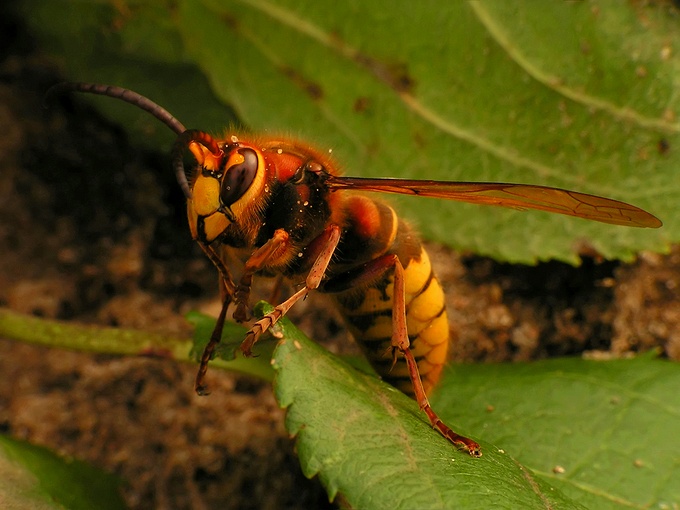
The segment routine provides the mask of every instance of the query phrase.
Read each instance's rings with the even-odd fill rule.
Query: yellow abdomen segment
[[[449,328],[444,295],[441,285],[433,273],[427,252],[419,244],[420,255],[408,257],[396,250],[404,268],[406,295],[407,327],[413,355],[417,362],[425,390],[429,393],[438,381],[447,358],[449,342]],[[349,301],[341,295],[336,297],[340,309],[348,324],[351,331],[372,365],[385,380],[406,394],[414,395],[407,368],[403,358],[398,358],[396,365],[392,368],[392,357],[391,340],[392,334],[393,276],[391,271],[389,276],[365,288],[350,290],[352,302],[361,304],[350,307],[344,305]]]

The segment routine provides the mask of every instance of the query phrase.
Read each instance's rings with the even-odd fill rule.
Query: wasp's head
[[[265,180],[264,161],[261,153],[255,147],[240,143],[234,136],[229,142],[217,142],[204,132],[195,132],[189,135],[183,135],[180,139],[184,138],[181,143],[191,151],[197,162],[197,171],[190,186],[191,192],[188,201],[188,216],[193,237],[201,242],[208,244],[222,235],[231,223],[238,223],[247,205],[255,202],[260,194]]]

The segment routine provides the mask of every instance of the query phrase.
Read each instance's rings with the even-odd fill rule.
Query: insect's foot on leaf
[[[441,432],[457,447],[468,452],[470,456],[477,458],[482,457],[481,447],[478,443],[466,437],[459,435],[448,428],[448,433],[444,433],[444,431],[439,430]]]
[[[462,438],[466,441],[457,441],[453,443],[458,447],[468,452],[470,456],[477,458],[481,457],[482,453],[480,445],[468,438]]]
[[[469,450],[469,454],[473,457],[478,458],[482,456],[482,453],[480,449],[478,448],[476,449],[471,449]]]

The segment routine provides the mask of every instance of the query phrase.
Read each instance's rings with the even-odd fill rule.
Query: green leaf
[[[221,132],[227,127],[237,122],[232,109],[216,98],[210,89],[206,77],[184,53],[184,45],[168,6],[162,2],[147,2],[142,5],[130,6],[120,3],[115,6],[111,3],[28,0],[19,6],[43,50],[51,55],[64,70],[66,79],[89,81],[125,86],[153,99],[168,109],[187,127]],[[88,96],[104,113],[121,124],[133,134],[135,142],[169,152],[175,137],[169,129],[146,112],[133,107],[122,107],[120,102],[94,96]]]
[[[288,408],[287,427],[295,435],[302,468],[308,476],[319,475],[332,497],[339,493],[355,508],[469,507],[554,508],[672,508],[680,502],[680,437],[677,433],[680,411],[677,389],[680,384],[680,365],[646,355],[635,359],[600,362],[577,359],[564,359],[524,364],[452,366],[445,371],[442,382],[431,399],[432,406],[449,425],[481,443],[484,456],[477,460],[458,450],[433,430],[415,402],[372,376],[359,371],[302,336],[286,319],[273,331],[284,336],[274,354],[275,388],[280,405]],[[28,340],[26,331],[32,332],[34,342],[52,346],[118,354],[181,353],[187,360],[188,342],[147,333],[81,326],[27,317],[0,309],[0,336]],[[237,364],[241,357],[229,363],[217,358],[211,365],[258,375],[254,367]],[[206,337],[215,321],[199,317],[202,332],[196,334]],[[254,360],[263,366],[270,366],[266,349]],[[235,330],[233,341],[242,338],[242,329]],[[49,466],[41,469],[49,473],[60,471]],[[27,486],[23,481],[14,485],[22,490]]]
[[[194,334],[193,332],[194,343],[189,356],[199,363],[202,354],[211,337],[214,328],[216,324],[215,318],[193,311],[186,315],[187,320],[194,326]],[[245,327],[229,321],[226,321],[222,332],[221,341],[217,346],[215,350],[215,356],[226,361],[231,361],[236,358],[238,349],[247,331]]]
[[[456,419],[498,445],[541,478],[588,508],[671,508],[680,502],[680,436],[677,432],[680,421],[680,402],[677,392],[680,382],[680,365],[655,358],[648,354],[634,359],[599,361],[576,359],[559,359],[532,363],[450,367],[432,400],[433,407],[447,419]]]
[[[50,509],[89,510],[95,508],[103,510],[123,509],[125,506],[118,492],[119,481],[111,475],[99,471],[80,461],[61,458],[46,449],[0,435],[0,499],[3,508],[29,508],[37,510]]]
[[[188,0],[102,4],[36,0],[21,3],[27,22],[47,50],[60,59],[70,79],[117,83],[153,97],[191,128],[216,129],[230,125],[228,103],[249,128],[266,136],[288,132],[332,151],[346,174],[476,181],[502,181],[557,186],[627,201],[651,211],[666,223],[662,230],[616,227],[538,212],[521,212],[423,199],[400,199],[403,215],[416,223],[427,237],[502,259],[525,262],[553,258],[577,262],[580,247],[592,247],[606,257],[629,259],[640,249],[664,250],[680,237],[676,170],[680,164],[677,81],[680,63],[676,8],[669,2],[505,2],[501,0],[466,2],[321,2],[309,0]],[[118,105],[105,107],[116,115],[137,115],[125,124],[153,130],[165,129]]]
[[[248,358],[241,356],[239,348],[249,328],[231,321],[226,321],[223,329],[221,342],[216,347],[210,366],[215,366],[257,377],[270,382],[273,376],[270,360],[275,345],[266,337],[256,343],[253,349],[253,356]],[[187,320],[194,326],[193,343],[189,357],[198,363],[211,336],[216,323],[215,318],[196,312],[189,312],[186,316]]]
[[[456,431],[471,435],[482,444],[483,457],[477,460],[458,450],[433,430],[415,402],[372,376],[358,372],[300,334],[285,320],[280,330],[284,336],[275,352],[275,389],[278,402],[288,409],[286,424],[290,433],[296,435],[301,465],[307,477],[318,475],[332,498],[339,492],[352,508],[568,508],[670,507],[680,501],[680,439],[676,431],[680,414],[676,393],[680,378],[678,365],[649,358],[603,362],[565,359],[539,363],[449,367],[432,401],[433,407]]]
[[[193,342],[188,339],[166,334],[118,328],[111,328],[38,318],[0,307],[0,337],[49,347],[99,353],[156,357],[194,363],[199,359],[215,325],[215,319],[196,312],[187,313],[187,318],[195,327]],[[273,347],[272,342],[262,341],[258,342],[253,350],[254,356],[250,358],[239,356],[234,358],[235,350],[243,339],[246,328],[231,322],[226,322],[222,337],[224,343],[216,351],[216,359],[211,362],[209,366],[243,373],[271,381],[273,374],[269,361]]]
[[[545,508],[546,504],[561,508],[581,508],[562,494],[543,482],[509,456],[483,440],[484,456],[478,460],[459,450],[432,429],[414,401],[374,377],[361,373],[339,360],[287,324],[282,328],[285,338],[275,350],[275,392],[280,405],[288,408],[286,425],[290,433],[297,435],[297,449],[303,471],[309,477],[318,475],[332,499],[340,492],[351,508],[379,509],[444,508],[492,508],[502,504],[508,508]]]

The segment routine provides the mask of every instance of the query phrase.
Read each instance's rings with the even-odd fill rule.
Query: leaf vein
[[[337,37],[333,36],[307,20],[290,11],[277,6],[265,0],[239,0],[244,3],[277,20],[292,29],[304,34],[345,58],[354,62],[368,70],[377,79],[393,89],[406,107],[427,122],[441,131],[476,147],[514,166],[526,168],[532,171],[542,179],[548,177],[567,183],[582,184],[581,178],[573,172],[564,171],[521,156],[511,149],[500,145],[450,121],[441,117],[418,101],[407,89],[399,88],[394,82],[394,78],[379,63],[350,46]],[[603,194],[611,194],[616,191],[599,185],[597,192]]]
[[[518,66],[538,82],[571,100],[591,108],[603,111],[618,119],[633,122],[642,127],[675,134],[680,132],[680,124],[667,121],[661,118],[649,117],[631,108],[617,105],[611,102],[577,90],[564,84],[563,80],[557,76],[546,73],[533,63],[525,54],[521,52],[519,47],[511,42],[510,37],[483,6],[482,2],[470,2],[470,6],[479,20],[498,44]]]

